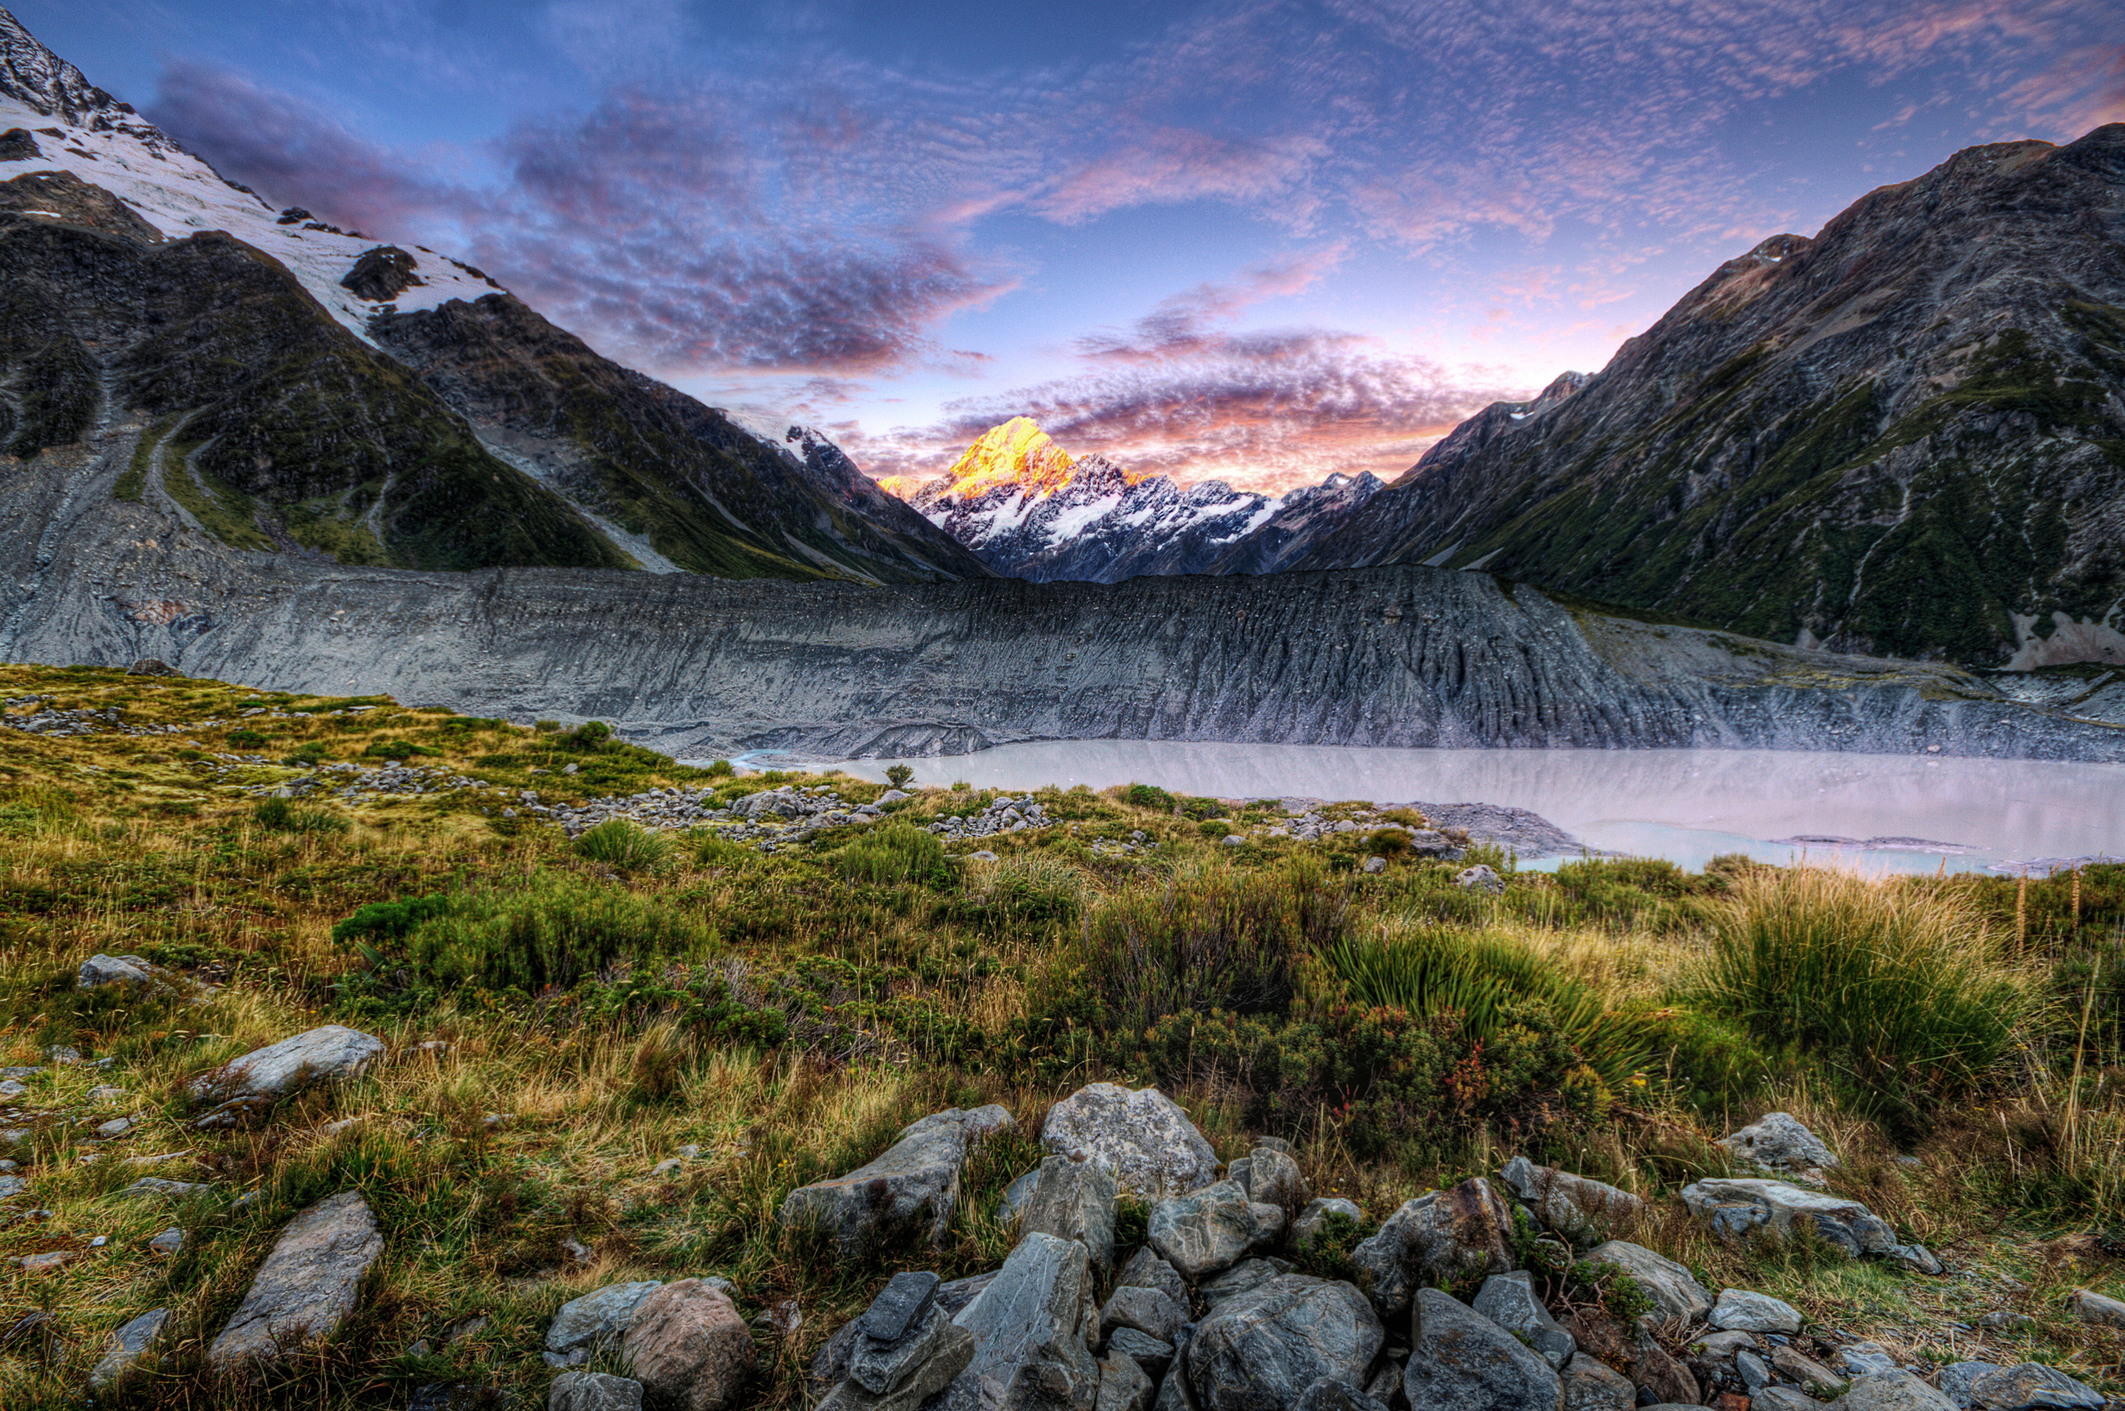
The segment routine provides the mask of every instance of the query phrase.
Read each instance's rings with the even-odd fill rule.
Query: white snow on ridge
[[[113,130],[100,130],[41,114],[15,99],[0,94],[0,130],[19,127],[31,132],[44,157],[0,164],[0,182],[40,171],[65,171],[120,198],[168,239],[183,239],[204,231],[221,230],[279,260],[336,320],[367,343],[366,323],[380,306],[361,299],[339,284],[363,252],[394,241],[277,224],[278,210],[228,184],[207,165],[142,120],[111,112],[121,123]],[[500,288],[442,255],[417,246],[401,245],[416,261],[421,284],[406,289],[391,305],[400,311],[434,308],[452,299],[471,301]]]

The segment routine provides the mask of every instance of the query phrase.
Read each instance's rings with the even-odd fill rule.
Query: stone
[[[1151,1411],[1157,1388],[1149,1375],[1130,1357],[1118,1351],[1111,1351],[1099,1363],[1099,1385],[1095,1405],[1097,1411]]]
[[[1152,1207],[1148,1223],[1148,1243],[1186,1279],[1194,1283],[1239,1263],[1256,1241],[1258,1228],[1254,1211],[1243,1190],[1235,1182],[1223,1181],[1192,1192],[1163,1199]]]
[[[1759,1333],[1798,1333],[1802,1320],[1799,1312],[1781,1300],[1747,1290],[1729,1288],[1722,1290],[1710,1314],[1711,1325],[1717,1330]]]
[[[1388,1411],[1387,1405],[1366,1391],[1361,1391],[1333,1378],[1323,1377],[1307,1387],[1295,1404],[1294,1411]]]
[[[1375,855],[1367,858],[1361,868],[1367,874],[1378,874],[1384,872],[1386,865],[1385,857]]]
[[[952,1323],[948,1313],[933,1303],[918,1325],[890,1344],[860,1333],[848,1360],[848,1385],[876,1398],[915,1402],[943,1388],[963,1370],[974,1354],[974,1335]],[[917,1388],[928,1387],[917,1397]]]
[[[150,1249],[159,1255],[166,1256],[173,1256],[182,1250],[184,1242],[184,1231],[177,1227],[170,1227],[153,1236],[148,1242]]]
[[[1712,1297],[1683,1266],[1639,1245],[1611,1239],[1589,1251],[1586,1256],[1587,1263],[1613,1266],[1632,1276],[1655,1303],[1665,1318],[1687,1321],[1705,1318],[1712,1308]]]
[[[1404,1373],[1404,1392],[1411,1406],[1431,1411],[1560,1411],[1564,1386],[1556,1370],[1509,1333],[1440,1290],[1427,1287],[1415,1292],[1412,1353]]]
[[[1787,1238],[1797,1223],[1810,1228],[1827,1243],[1851,1257],[1869,1254],[1889,1257],[1923,1272],[1938,1273],[1940,1263],[1921,1246],[1899,1242],[1890,1227],[1859,1202],[1765,1178],[1703,1179],[1684,1188],[1681,1195],[1686,1206],[1720,1238],[1731,1243],[1742,1243],[1760,1229],[1775,1238]]]
[[[1006,1188],[993,1213],[993,1219],[1000,1224],[1009,1225],[1022,1216],[1026,1203],[1039,1180],[1040,1172],[1037,1168],[1016,1178]]]
[[[1741,1160],[1776,1171],[1796,1173],[1815,1168],[1830,1168],[1838,1165],[1838,1159],[1818,1137],[1797,1119],[1785,1112],[1772,1112],[1715,1143]]]
[[[1841,1411],[1952,1411],[1953,1404],[1939,1392],[1908,1372],[1895,1371],[1873,1374],[1855,1379],[1838,1405]]]
[[[579,1350],[590,1352],[616,1347],[644,1301],[662,1286],[661,1281],[641,1281],[607,1286],[561,1305],[547,1331],[544,1346],[549,1353],[566,1355]]]
[[[925,1222],[932,1242],[942,1240],[959,1196],[961,1172],[970,1143],[996,1129],[988,1108],[965,1113],[956,1108],[918,1120],[901,1131],[892,1146],[873,1161],[841,1177],[796,1189],[784,1202],[777,1217],[784,1226],[814,1226],[830,1235],[844,1255],[857,1254],[889,1230]]]
[[[1091,1160],[1051,1155],[1042,1162],[1037,1180],[1021,1214],[1021,1231],[1045,1233],[1085,1243],[1093,1267],[1104,1272],[1112,1269],[1115,1237],[1114,1226],[1118,1191],[1113,1173]]]
[[[548,1396],[548,1411],[642,1411],[644,1390],[641,1383],[631,1379],[602,1373],[571,1371],[556,1377],[551,1384]]]
[[[1839,1352],[1839,1365],[1850,1378],[1877,1372],[1898,1370],[1898,1363],[1878,1343],[1863,1341],[1842,1348]]]
[[[1292,1222],[1291,1232],[1295,1246],[1302,1251],[1318,1237],[1326,1233],[1331,1216],[1341,1216],[1362,1229],[1364,1212],[1355,1202],[1339,1197],[1325,1197],[1309,1201]]]
[[[1285,1151],[1259,1146],[1248,1157],[1234,1163],[1228,1178],[1236,1181],[1246,1191],[1250,1202],[1276,1206],[1287,1212],[1295,1212],[1308,1203],[1311,1192],[1295,1159]]]
[[[934,1305],[941,1281],[935,1273],[927,1271],[904,1271],[896,1274],[873,1300],[858,1322],[862,1334],[880,1343],[894,1343],[919,1326]]]
[[[44,155],[33,134],[24,128],[13,127],[0,134],[0,162],[23,162],[44,160]]]
[[[1561,1370],[1577,1350],[1574,1340],[1556,1321],[1533,1290],[1531,1276],[1522,1270],[1487,1278],[1472,1305],[1475,1312],[1517,1336],[1554,1369]]]
[[[1188,1321],[1186,1308],[1160,1289],[1140,1286],[1117,1287],[1099,1313],[1099,1331],[1102,1338],[1110,1338],[1117,1329],[1136,1329],[1164,1343],[1171,1343],[1182,1323]]]
[[[1118,1287],[1140,1286],[1155,1289],[1164,1293],[1184,1310],[1190,1307],[1188,1284],[1175,1269],[1148,1246],[1140,1246],[1125,1263],[1116,1281]]]
[[[1844,1393],[1850,1379],[1839,1376],[1790,1345],[1779,1345],[1772,1350],[1771,1367],[1810,1396],[1827,1401],[1836,1399]]]
[[[114,1139],[125,1135],[131,1131],[135,1124],[131,1119],[121,1117],[99,1124],[94,1130],[99,1138]]]
[[[77,973],[77,988],[88,989],[117,985],[143,989],[161,985],[167,972],[136,955],[112,956],[98,953],[82,963]]]
[[[113,1331],[107,1351],[91,1370],[89,1380],[92,1390],[101,1392],[118,1382],[137,1367],[169,1317],[168,1308],[157,1308],[141,1314]]]
[[[1230,1269],[1205,1280],[1197,1286],[1196,1292],[1206,1312],[1214,1309],[1231,1298],[1250,1291],[1264,1282],[1290,1270],[1270,1260],[1256,1258],[1244,1260]]]
[[[925,1359],[911,1367],[900,1382],[884,1393],[872,1394],[853,1378],[843,1383],[819,1405],[819,1411],[917,1411],[917,1407],[938,1411],[938,1399],[956,1382],[973,1356],[975,1341],[971,1333],[946,1321],[943,1308],[933,1308],[929,1317],[942,1321],[943,1333]],[[983,1404],[978,1395],[963,1402],[969,1411],[977,1411]]]
[[[695,1278],[665,1283],[640,1303],[621,1341],[621,1362],[642,1386],[646,1402],[680,1411],[721,1411],[738,1404],[739,1387],[755,1362],[751,1334],[727,1294]]]
[[[360,1076],[382,1057],[386,1048],[382,1040],[345,1026],[327,1024],[246,1054],[190,1085],[195,1098],[223,1098],[223,1105],[199,1120],[201,1126],[228,1125],[245,1109],[253,1109],[314,1084],[342,1082]]]
[[[1415,1287],[1427,1281],[1448,1282],[1473,1275],[1509,1272],[1513,1266],[1509,1241],[1513,1226],[1510,1208],[1485,1179],[1466,1180],[1450,1190],[1430,1193],[1408,1201],[1384,1222],[1377,1233],[1354,1248],[1353,1262],[1373,1276],[1370,1295],[1384,1317],[1394,1317],[1409,1308]]]
[[[1609,1184],[1533,1163],[1518,1155],[1501,1171],[1502,1180],[1530,1209],[1540,1224],[1582,1248],[1606,1240],[1616,1231],[1632,1229],[1647,1211],[1644,1200]]]
[[[1248,1204],[1253,1216],[1255,1236],[1250,1248],[1257,1250],[1265,1250],[1275,1247],[1281,1240],[1288,1222],[1288,1216],[1282,1206],[1255,1201]]]
[[[26,1096],[29,1091],[27,1085],[13,1078],[0,1080],[0,1099],[11,1099]]]
[[[1729,1364],[1740,1351],[1760,1349],[1761,1344],[1753,1334],[1741,1331],[1720,1331],[1708,1334],[1691,1342],[1688,1349],[1693,1356],[1709,1362]]]
[[[1939,1391],[1960,1411],[1968,1411],[1975,1405],[1974,1384],[1978,1377],[1999,1370],[1996,1364],[1980,1361],[1960,1361],[1942,1368],[1936,1376]]]
[[[1362,1386],[1386,1338],[1371,1304],[1350,1284],[1295,1274],[1280,1275],[1222,1305],[1196,1326],[1182,1364],[1201,1411],[1279,1411],[1295,1402],[1306,1389],[1325,1377],[1353,1387]]]
[[[1980,1374],[1970,1383],[1974,1405],[1986,1411],[2097,1411],[2107,1403],[2102,1395],[2066,1374],[2039,1363],[2026,1362]]]
[[[24,1194],[28,1188],[28,1183],[26,1178],[10,1174],[0,1174],[0,1200],[11,1199]]]
[[[991,1282],[953,1319],[975,1337],[975,1347],[967,1371],[1008,1387],[1023,1371],[1046,1359],[1050,1347],[1067,1356],[1072,1342],[1082,1351],[1087,1299],[1091,1288],[1089,1257],[1083,1245],[1036,1232],[1022,1238]]]
[[[210,1183],[187,1182],[155,1177],[141,1177],[116,1193],[123,1196],[139,1196],[158,1195],[178,1199],[184,1199],[212,1192],[216,1188]]]
[[[1594,1357],[1576,1355],[1562,1371],[1562,1411],[1630,1411],[1635,1404],[1635,1390],[1630,1381]]]
[[[1768,1363],[1755,1350],[1744,1350],[1737,1353],[1735,1358],[1736,1374],[1752,1394],[1771,1384],[1772,1376]]]
[[[1822,1411],[1826,1404],[1808,1396],[1798,1389],[1774,1384],[1761,1389],[1750,1398],[1752,1411]]]
[[[1147,1199],[1194,1191],[1216,1181],[1218,1164],[1214,1150],[1178,1105],[1154,1087],[1133,1091],[1104,1082],[1087,1085],[1050,1109],[1042,1129],[1042,1143],[1051,1152],[1064,1155],[1082,1153],[1114,1174],[1119,1191]]]
[[[1654,1340],[1641,1332],[1638,1342],[1636,1359],[1632,1366],[1631,1381],[1655,1402],[1691,1405],[1701,1404],[1701,1390],[1693,1374]]]
[[[2082,1288],[2074,1291],[2068,1298],[2068,1310],[2081,1322],[2092,1325],[2125,1328],[2125,1302]]]
[[[84,1252],[77,1250],[54,1250],[22,1257],[18,1262],[19,1267],[27,1274],[40,1274],[55,1273],[85,1256]]]
[[[240,1305],[207,1352],[208,1362],[219,1365],[278,1357],[292,1342],[330,1335],[355,1306],[362,1278],[384,1248],[372,1211],[359,1192],[350,1190],[328,1197],[295,1216],[283,1230]]]
[[[1141,1368],[1155,1383],[1162,1380],[1173,1361],[1175,1350],[1173,1341],[1160,1339],[1135,1327],[1122,1326],[1113,1330],[1106,1340],[1107,1351],[1124,1353]]]
[[[1505,885],[1503,880],[1495,870],[1486,865],[1478,864],[1462,871],[1454,877],[1454,886],[1467,891],[1479,891],[1495,895],[1503,893]]]

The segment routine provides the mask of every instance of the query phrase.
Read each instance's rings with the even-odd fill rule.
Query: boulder
[[[1509,1333],[1440,1290],[1426,1286],[1415,1293],[1412,1352],[1404,1373],[1404,1392],[1411,1406],[1431,1411],[1560,1411],[1563,1389],[1558,1372]]]
[[[1859,1202],[1775,1180],[1751,1178],[1702,1179],[1681,1191],[1683,1203],[1721,1239],[1740,1244],[1761,1230],[1776,1238],[1787,1238],[1797,1223],[1811,1228],[1821,1239],[1850,1257],[1869,1254],[1887,1257],[1921,1272],[1938,1273],[1942,1266],[1922,1245],[1900,1243],[1889,1226]]]
[[[956,1108],[921,1119],[900,1131],[893,1145],[872,1162],[839,1178],[812,1184],[793,1191],[780,1208],[778,1219],[785,1226],[813,1226],[830,1235],[845,1255],[858,1253],[890,1229],[922,1223],[933,1241],[942,1240],[959,1196],[960,1176],[969,1145],[1009,1122],[1008,1114],[994,1106],[964,1112]]]
[[[1630,1275],[1656,1303],[1663,1318],[1689,1321],[1705,1317],[1712,1308],[1712,1297],[1683,1266],[1638,1245],[1622,1241],[1610,1240],[1589,1251],[1585,1258],[1589,1264],[1613,1266]]]
[[[1473,1303],[1474,1311],[1518,1337],[1554,1369],[1561,1370],[1571,1359],[1577,1347],[1573,1339],[1555,1320],[1533,1289],[1530,1275],[1522,1270],[1488,1277]]]
[[[382,1040],[345,1026],[327,1024],[249,1053],[194,1081],[190,1088],[194,1098],[223,1100],[221,1105],[199,1120],[200,1127],[232,1124],[242,1112],[268,1106],[271,1101],[315,1084],[342,1082],[359,1076],[381,1059],[386,1047]]]
[[[1206,1313],[1234,1297],[1249,1292],[1270,1279],[1291,1271],[1291,1266],[1284,1262],[1250,1257],[1230,1269],[1206,1279],[1197,1286],[1196,1293]]]
[[[1255,1227],[1255,1237],[1250,1248],[1257,1250],[1274,1249],[1281,1241],[1289,1219],[1283,1206],[1255,1201],[1249,1203]]]
[[[1038,1232],[1023,1237],[991,1282],[955,1317],[954,1323],[974,1335],[974,1350],[965,1373],[1010,1387],[1023,1372],[1045,1362],[1058,1362],[1066,1374],[1056,1380],[1074,1383],[1077,1353],[1084,1353],[1086,1305],[1092,1288],[1088,1254],[1083,1245]]]
[[[1323,1377],[1360,1388],[1385,1340],[1384,1329],[1369,1302],[1350,1284],[1291,1274],[1278,1276],[1220,1306],[1195,1327],[1183,1365],[1201,1411],[1281,1411]]]
[[[33,134],[24,128],[12,127],[0,133],[0,162],[23,162],[44,160],[44,155]]]
[[[1867,1375],[1854,1380],[1845,1395],[1838,1403],[1840,1411],[1953,1411],[1954,1404],[1939,1392],[1908,1372],[1894,1371]]]
[[[1139,1286],[1156,1289],[1166,1294],[1184,1310],[1190,1307],[1188,1285],[1176,1270],[1148,1246],[1140,1246],[1125,1263],[1117,1279],[1117,1287]]]
[[[1042,1142],[1049,1151],[1065,1155],[1081,1153],[1113,1173],[1120,1191],[1148,1199],[1193,1191],[1216,1181],[1218,1164],[1214,1150],[1177,1104],[1153,1087],[1133,1092],[1109,1082],[1088,1085],[1051,1108],[1043,1126]]]
[[[1157,1389],[1150,1377],[1133,1359],[1122,1353],[1110,1351],[1099,1363],[1099,1380],[1095,1406],[1097,1411],[1151,1411]]]
[[[1750,1397],[1750,1411],[1823,1411],[1827,1404],[1816,1400],[1795,1388],[1774,1384],[1762,1388]]]
[[[1717,1330],[1755,1333],[1798,1333],[1802,1320],[1799,1312],[1781,1300],[1751,1291],[1729,1288],[1721,1292],[1710,1314],[1711,1325]]]
[[[1374,1236],[1356,1246],[1352,1261],[1372,1275],[1371,1297],[1384,1316],[1393,1317],[1409,1308],[1415,1288],[1428,1281],[1447,1282],[1472,1275],[1508,1272],[1513,1266],[1509,1241],[1513,1226],[1510,1208],[1485,1179],[1474,1177],[1446,1191],[1432,1192],[1408,1201],[1388,1219]]]
[[[350,1190],[331,1196],[295,1216],[283,1230],[240,1305],[207,1353],[209,1363],[219,1365],[273,1358],[302,1340],[329,1336],[356,1304],[363,1276],[384,1248],[374,1215],[359,1192]]]
[[[2068,1308],[2077,1320],[2086,1324],[2125,1329],[2125,1302],[2099,1294],[2084,1288],[2075,1290],[2068,1298]]]
[[[1388,1411],[1388,1407],[1373,1396],[1332,1378],[1323,1377],[1305,1389],[1293,1411]]]
[[[112,956],[98,953],[82,963],[77,973],[77,989],[91,989],[114,985],[137,989],[161,987],[169,982],[169,972],[136,955]]]
[[[971,1332],[952,1323],[946,1310],[933,1302],[916,1326],[909,1329],[893,1344],[880,1343],[866,1334],[859,1334],[850,1363],[851,1377],[820,1404],[820,1411],[914,1411],[953,1383],[963,1373],[974,1355],[975,1339]]]
[[[1692,1372],[1641,1330],[1638,1341],[1636,1358],[1632,1366],[1631,1381],[1653,1402],[1691,1405],[1701,1404],[1701,1390]]]
[[[1155,1384],[1162,1380],[1174,1360],[1175,1348],[1171,1341],[1163,1341],[1134,1327],[1117,1327],[1107,1339],[1107,1351],[1123,1353],[1136,1363]]]
[[[1240,1185],[1251,1202],[1276,1206],[1287,1212],[1295,1212],[1308,1203],[1311,1192],[1297,1163],[1287,1152],[1267,1147],[1257,1147],[1249,1156],[1233,1162],[1226,1177]]]
[[[1768,1363],[1754,1350],[1743,1350],[1736,1354],[1735,1362],[1736,1374],[1752,1394],[1771,1384],[1772,1376]]]
[[[1635,1405],[1635,1389],[1630,1381],[1595,1358],[1575,1356],[1562,1371],[1562,1411],[1630,1411]]]
[[[548,1411],[642,1411],[644,1389],[640,1383],[631,1379],[596,1372],[564,1372],[551,1383],[548,1396]]]
[[[641,1281],[607,1286],[560,1306],[544,1338],[549,1361],[565,1366],[571,1361],[585,1361],[590,1353],[616,1347],[632,1322],[641,1304],[662,1286],[661,1281]]]
[[[1814,1133],[1787,1112],[1772,1112],[1715,1143],[1741,1160],[1776,1171],[1796,1173],[1816,1168],[1836,1167],[1838,1159]]]
[[[1771,1367],[1810,1396],[1827,1401],[1836,1399],[1844,1393],[1850,1379],[1839,1376],[1790,1345],[1781,1345],[1774,1348],[1771,1355]]]
[[[1839,1364],[1848,1378],[1872,1373],[1898,1370],[1897,1361],[1876,1342],[1864,1341],[1843,1347],[1839,1352]]]
[[[1739,1331],[1717,1331],[1693,1340],[1688,1349],[1694,1358],[1721,1365],[1730,1364],[1740,1351],[1757,1351],[1762,1345],[1752,1333]]]
[[[1187,1321],[1186,1308],[1160,1289],[1138,1286],[1118,1286],[1100,1311],[1099,1332],[1102,1339],[1110,1338],[1117,1329],[1136,1329],[1164,1343],[1171,1343],[1182,1323]]]
[[[1631,1229],[1646,1212],[1645,1202],[1636,1196],[1605,1183],[1533,1163],[1518,1155],[1501,1171],[1502,1180],[1530,1209],[1543,1226],[1581,1247],[1602,1242],[1618,1229]]]
[[[721,1411],[738,1404],[739,1388],[755,1361],[751,1334],[727,1293],[697,1278],[670,1282],[655,1290],[639,1304],[621,1342],[621,1362],[642,1386],[646,1403],[676,1411]]]
[[[1996,1364],[1980,1361],[1963,1361],[1950,1364],[1940,1370],[1936,1378],[1939,1391],[1960,1411],[1968,1411],[1975,1405],[1974,1384],[1978,1377],[1999,1369]]]
[[[1291,1231],[1295,1247],[1302,1251],[1318,1236],[1326,1232],[1331,1216],[1341,1216],[1360,1228],[1363,1224],[1363,1211],[1355,1202],[1339,1197],[1316,1198],[1306,1204],[1292,1222]]]
[[[1114,1250],[1114,1225],[1118,1192],[1113,1173],[1092,1160],[1052,1155],[1043,1161],[1034,1187],[1021,1212],[1021,1233],[1041,1232],[1085,1243],[1093,1267],[1104,1272],[1112,1269]]]
[[[157,1308],[144,1313],[122,1325],[112,1332],[106,1353],[90,1371],[89,1382],[92,1391],[101,1392],[125,1378],[143,1359],[169,1317],[168,1308]]]
[[[2026,1362],[1980,1374],[1970,1383],[1974,1405],[1985,1411],[2098,1411],[2107,1404],[2103,1395],[2065,1374],[2042,1364]],[[1854,1384],[1856,1388],[1870,1377]]]
[[[394,300],[406,289],[424,283],[416,272],[417,262],[411,254],[395,246],[379,246],[364,252],[341,279],[340,284],[366,301],[384,303]]]
[[[1198,1282],[1239,1262],[1256,1242],[1258,1229],[1255,1213],[1242,1188],[1227,1180],[1187,1194],[1168,1197],[1152,1207],[1148,1223],[1148,1242],[1152,1248],[1190,1282]]]
[[[1505,888],[1504,880],[1490,866],[1479,864],[1461,871],[1454,877],[1454,885],[1461,890],[1482,892],[1494,895],[1501,894]]]
[[[992,1217],[997,1224],[1010,1225],[1022,1216],[1027,1202],[1038,1183],[1040,1173],[1037,1169],[1019,1176],[1008,1185],[999,1200]]]

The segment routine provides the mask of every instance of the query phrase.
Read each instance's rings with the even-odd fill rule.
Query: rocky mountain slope
[[[549,564],[912,582],[987,571],[973,557],[895,500],[812,465],[823,453],[748,431],[718,412],[602,358],[507,295],[480,271],[418,246],[402,250],[283,209],[226,180],[52,54],[3,10],[0,14],[0,432],[9,455],[28,462],[137,416],[149,423],[135,467],[114,492],[120,502],[159,504],[235,548],[420,567]]]
[[[1369,474],[1330,477],[1321,484],[1273,498],[1237,491],[1220,481],[1203,481],[1182,489],[1165,477],[1130,472],[1097,454],[1075,461],[1032,421],[1021,416],[983,433],[944,476],[923,483],[888,482],[934,524],[956,537],[998,573],[1037,582],[1068,580],[1113,583],[1142,575],[1270,572],[1303,552],[1318,534],[1343,522],[1382,486]]]
[[[1297,562],[1312,569],[1405,561],[1471,566],[1779,640],[1819,641],[1841,649],[2030,666],[2070,660],[2125,660],[2125,125],[2108,125],[2064,147],[2028,140],[1967,149],[1920,178],[1869,193],[1811,238],[1779,235],[1721,267],[1581,388],[1555,387],[1536,405],[1495,407],[1467,424]]]

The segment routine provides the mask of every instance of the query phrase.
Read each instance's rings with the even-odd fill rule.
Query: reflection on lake
[[[1775,863],[1807,856],[1879,870],[1967,870],[2033,859],[2125,855],[2125,765],[1768,751],[1421,750],[1110,740],[1045,742],[1003,746],[973,755],[906,760],[919,781],[1017,789],[1082,783],[1097,788],[1138,780],[1197,795],[1488,803],[1532,809],[1598,850],[1663,857],[1693,868],[1720,852],[1741,852]],[[842,763],[848,773],[881,781],[892,759]],[[1842,838],[1875,845],[1851,847],[1790,839]]]

